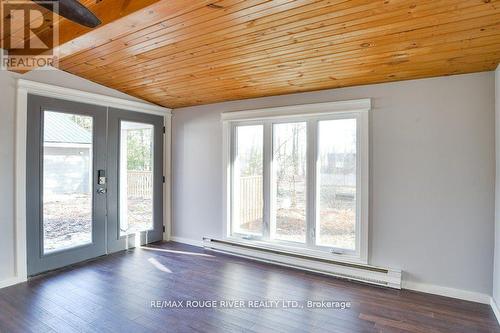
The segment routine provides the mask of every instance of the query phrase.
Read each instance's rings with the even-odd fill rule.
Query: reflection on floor
[[[490,306],[419,293],[384,289],[223,255],[176,243],[158,243],[147,247],[122,252],[37,277],[25,283],[0,290],[0,332],[215,332],[454,332],[500,332]],[[307,307],[307,301],[336,301],[345,305],[341,308],[312,309]],[[185,308],[187,300],[218,301],[215,308]],[[160,301],[183,301],[184,308],[173,308],[174,304]],[[272,302],[252,302],[262,300],[282,302],[275,307]],[[240,303],[230,303],[231,300],[241,301],[242,307],[230,307]],[[164,307],[152,306],[152,302]]]

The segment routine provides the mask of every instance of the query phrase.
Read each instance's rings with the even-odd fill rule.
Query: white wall
[[[370,122],[371,146],[370,264],[404,269],[404,285],[415,287],[416,282],[491,295],[493,270],[494,225],[495,140],[494,129],[494,73],[481,73],[339,89],[222,103],[173,110],[173,236],[199,241],[203,236],[222,237],[222,132],[219,113],[226,111],[372,97],[374,104]]]
[[[406,282],[423,283],[490,294],[493,287],[495,149],[494,122],[494,73],[479,73],[473,74],[349,88],[223,103],[175,110],[173,120],[173,236],[199,240],[204,236],[220,237],[222,233],[222,169],[221,156],[222,132],[220,120],[220,112],[254,108],[372,97],[375,104],[370,123],[371,135],[371,197],[370,264],[403,268],[406,273],[404,277]],[[0,71],[0,175],[0,255],[0,283],[14,276],[14,179],[15,80],[19,75]],[[58,71],[45,72],[35,71],[21,77],[28,79],[133,100],[134,98],[69,74]],[[495,294],[499,301],[499,256],[497,255],[496,285]]]
[[[493,298],[498,306],[500,303],[500,65],[495,72],[495,117],[496,131],[495,129],[496,137],[496,178],[495,182],[496,186],[495,190],[496,194],[495,211],[495,243],[494,264],[493,287]]]
[[[6,281],[13,278],[15,273],[15,264],[14,205],[14,142],[15,126],[16,78],[21,78],[29,80],[52,84],[65,87],[131,100],[139,100],[127,95],[83,79],[65,72],[55,70],[53,71],[34,71],[24,75],[20,75],[0,70],[0,184],[0,285]]]

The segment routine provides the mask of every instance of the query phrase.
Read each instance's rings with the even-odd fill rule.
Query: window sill
[[[353,264],[368,265],[367,259],[355,254],[347,253],[343,254],[331,253],[319,250],[279,243],[274,243],[258,240],[248,240],[236,237],[225,237],[221,241],[233,244],[245,246],[266,251],[300,257],[304,257],[308,259],[316,259],[342,263]]]

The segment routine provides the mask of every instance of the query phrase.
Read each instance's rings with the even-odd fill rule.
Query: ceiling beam
[[[61,59],[74,55],[78,53],[98,47],[155,24],[159,24],[174,17],[203,6],[213,1],[201,0],[185,0],[181,2],[165,0],[144,0],[140,1],[122,0],[109,0],[117,3],[113,5],[109,3],[106,7],[102,16],[96,11],[97,16],[102,20],[104,24],[94,30],[79,26],[80,31],[71,33],[71,27],[61,26],[60,30],[61,38],[61,43],[57,50]],[[104,14],[108,11],[114,11],[120,2],[128,4],[122,12],[114,17]],[[86,32],[80,33],[81,29],[86,29]],[[105,24],[113,22],[113,24]]]
[[[80,2],[91,10],[102,22],[100,26],[93,29],[80,25],[62,17],[56,15],[50,27],[44,28],[38,32],[37,37],[42,39],[55,31],[58,35],[54,50],[59,56],[59,60],[80,51],[101,45],[113,39],[119,37],[145,20],[154,20],[156,12],[165,7],[165,1],[157,0],[144,0],[140,1],[122,0],[117,0],[95,1],[85,0]],[[9,56],[15,56],[21,53],[17,50],[13,48],[8,51]],[[24,43],[24,40],[18,40],[17,43]],[[160,16],[156,15],[156,19],[160,20]],[[24,28],[20,26],[16,28],[17,30]],[[40,7],[41,11],[46,11],[44,8]],[[27,26],[31,22],[26,22]],[[2,19],[11,19],[9,17]],[[42,52],[47,53],[52,51]]]

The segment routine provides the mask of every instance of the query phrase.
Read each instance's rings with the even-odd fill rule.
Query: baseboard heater
[[[273,248],[252,245],[241,242],[207,238],[203,238],[203,248],[218,252],[274,264],[332,276],[344,279],[357,281],[397,289],[401,289],[401,270],[391,269],[355,263],[342,262],[323,258],[319,258],[295,252],[278,250]]]

